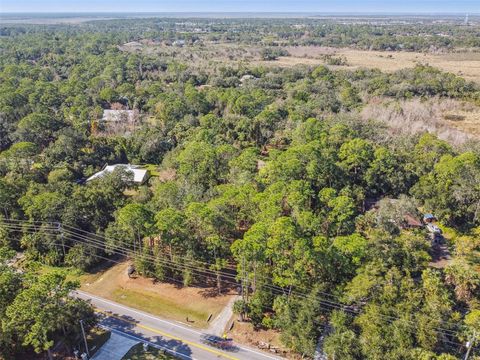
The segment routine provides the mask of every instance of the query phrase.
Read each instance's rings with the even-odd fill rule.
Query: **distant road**
[[[235,351],[225,351],[203,344],[201,340],[202,331],[177,322],[162,319],[141,311],[95,296],[82,291],[75,291],[74,296],[88,301],[103,315],[100,324],[108,328],[171,350],[175,352],[177,357],[184,359],[207,360],[214,359],[247,360],[276,360],[282,358],[271,354],[233,343],[235,346]]]

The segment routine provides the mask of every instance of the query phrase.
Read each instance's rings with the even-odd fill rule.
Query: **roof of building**
[[[90,177],[86,180],[87,182],[103,176],[114,171],[114,170],[118,168],[122,168],[128,172],[133,173],[133,182],[138,183],[143,183],[146,179],[149,170],[143,169],[136,165],[126,164],[116,164],[114,165],[106,165],[101,171],[96,173]]]
[[[436,218],[433,214],[427,213],[428,214],[424,214],[423,218],[426,219],[436,219]]]
[[[254,75],[250,74],[247,74],[243,75],[240,79],[241,82],[244,82],[249,80],[253,80],[257,79]]]
[[[136,110],[117,110],[105,109],[103,113],[102,121],[111,122],[134,122],[136,119],[138,115],[138,111]]]
[[[407,213],[406,215],[405,213],[404,219],[407,225],[411,227],[419,227],[423,226],[423,225],[420,220],[419,220],[415,217],[412,215]]]
[[[130,41],[132,42],[128,42],[124,44],[123,45],[123,46],[136,47],[142,47],[143,45],[143,44],[137,41]]]

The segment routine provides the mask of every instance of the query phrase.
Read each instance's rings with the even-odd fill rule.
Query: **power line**
[[[163,259],[161,262],[180,269],[181,270],[189,270],[195,273],[196,272],[205,273],[216,276],[218,274],[214,271],[202,269],[193,265],[189,266],[183,266],[169,260]],[[321,299],[322,303],[333,308],[340,309],[355,314],[359,314],[360,310],[355,310],[344,304],[324,299]],[[279,294],[285,294],[285,289],[267,284],[262,284],[263,287]],[[411,320],[385,315],[381,315],[381,317],[391,320],[391,321],[400,319],[403,321],[408,321],[415,326],[417,325]],[[129,256],[127,252],[132,250],[124,247],[119,247],[119,249],[123,251],[120,255],[124,256]],[[305,294],[297,292],[289,293],[297,297],[307,298],[309,294]],[[97,240],[95,244],[97,245],[96,249],[104,251],[104,243],[101,243]],[[236,280],[236,278],[230,274],[219,272],[225,278]],[[151,256],[141,255],[144,256],[144,260],[148,260],[159,261],[159,259]],[[448,329],[440,328],[436,328],[448,333],[457,334],[456,332]],[[85,237],[81,239],[91,244],[93,240]],[[77,237],[79,236],[75,234],[71,234]],[[452,325],[446,322],[440,321],[447,324]],[[106,237],[102,239],[108,240]],[[208,278],[208,277],[204,275],[202,276]],[[225,284],[226,280],[223,281]]]
[[[118,244],[125,246],[126,242],[121,240],[108,238],[102,235],[93,233],[80,229],[68,225],[64,225],[64,228],[69,228],[75,231],[79,231],[93,236],[106,242],[110,242],[112,241]],[[332,299],[338,300],[338,296],[324,292],[320,292],[323,296],[334,298]],[[296,288],[302,289],[308,293],[312,291],[312,288],[307,288],[295,285],[295,289]],[[288,291],[286,289],[273,284],[268,286],[274,287],[279,290],[284,292]],[[197,260],[192,260],[195,262],[211,266],[216,265],[214,264]],[[227,277],[231,275],[230,273],[226,273],[221,271],[216,271],[215,274],[219,273],[220,274]],[[271,279],[261,275],[258,275],[257,278],[260,279],[266,279],[270,280]],[[232,265],[228,268],[235,271],[238,269]],[[28,221],[22,220],[14,220],[18,222],[28,223]],[[58,223],[48,223],[53,226]],[[110,252],[110,249],[107,249],[106,252]],[[41,222],[35,221],[35,223],[43,223]],[[115,247],[119,247],[118,245]]]
[[[439,335],[444,335],[441,339],[442,342],[458,346],[462,346],[462,344],[447,339],[444,337],[453,336],[453,334],[448,334],[440,330],[440,328],[435,328],[435,329]],[[330,311],[332,310],[332,304],[326,304],[320,301],[320,308]],[[122,262],[102,257],[96,254],[90,254],[94,257],[98,257],[121,265]],[[176,279],[169,277],[164,277],[175,282],[182,283],[182,282]],[[300,296],[296,294],[291,294],[291,296],[305,298],[304,296]],[[349,311],[354,315],[358,315],[359,313],[353,311]],[[228,281],[223,281],[230,284],[237,285],[236,283],[232,283]],[[406,319],[398,318],[396,319],[402,321],[407,321]],[[73,246],[65,245],[68,249],[73,248]],[[274,309],[266,307],[266,309],[274,311]],[[55,244],[55,246],[60,247],[62,244]],[[341,309],[340,309],[348,312],[348,309]],[[123,253],[115,253],[118,254],[123,255]],[[81,240],[80,243],[85,244]],[[98,248],[98,245],[93,246]],[[388,323],[393,324],[393,321]],[[50,233],[51,236],[55,234]],[[280,293],[276,295],[281,295]],[[382,317],[382,315],[379,316]]]
[[[153,256],[148,256],[142,255],[147,262],[158,261],[181,270],[190,270],[198,276],[212,279],[206,275],[201,274],[217,275],[216,271],[202,269],[193,265],[187,266],[179,264],[164,258],[161,260]],[[101,251],[105,251],[105,243],[101,242],[100,237],[96,240],[68,231],[67,234],[69,234],[73,241],[83,243],[91,246]],[[357,315],[361,313],[360,310],[355,310],[344,304],[320,298],[319,298],[322,305],[330,307],[332,309],[339,309]],[[410,323],[413,328],[418,325],[411,320],[393,316],[383,315],[379,316],[387,320],[391,323],[396,320]],[[285,295],[285,289],[265,284],[261,284],[261,286],[270,290],[278,295]],[[112,253],[123,256],[128,256],[131,249],[119,246],[117,251],[111,251]],[[434,329],[440,333],[451,336],[453,335],[458,336],[457,332],[444,328],[438,327]],[[33,226],[35,231],[42,229],[53,231],[50,235],[58,235],[58,227],[47,227],[45,228]],[[20,230],[32,230],[25,220],[26,225],[13,225],[13,229]],[[308,298],[308,294],[304,294],[297,292],[291,292],[290,295],[301,298]],[[219,273],[228,279],[236,280],[236,277],[227,273]],[[224,283],[232,284],[238,286],[237,282],[228,281],[224,279]],[[448,325],[452,324],[440,321]],[[106,237],[102,239],[108,240]],[[4,222],[0,220],[0,223]],[[4,225],[9,226],[9,224]]]

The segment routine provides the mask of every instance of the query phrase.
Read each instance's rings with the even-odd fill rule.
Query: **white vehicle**
[[[427,223],[429,224],[426,224],[427,230],[431,233],[435,235],[441,235],[442,233],[441,229],[436,225],[431,223]]]

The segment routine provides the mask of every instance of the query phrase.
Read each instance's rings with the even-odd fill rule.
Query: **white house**
[[[87,179],[86,181],[89,182],[95,179],[100,178],[109,173],[112,173],[115,169],[119,168],[123,169],[127,172],[133,174],[133,182],[137,184],[143,184],[148,179],[149,175],[148,170],[144,169],[137,165],[125,164],[116,164],[114,165],[105,165],[101,171],[96,173]]]

